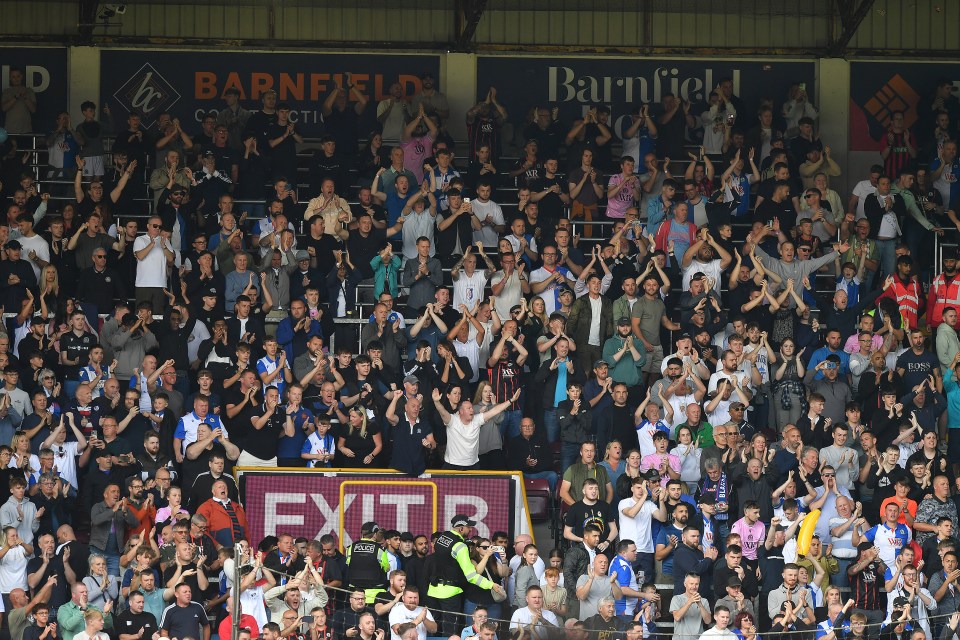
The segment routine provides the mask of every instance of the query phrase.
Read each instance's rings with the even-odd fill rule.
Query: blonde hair
[[[18,447],[21,442],[25,441],[29,443],[29,439],[25,432],[16,432],[12,437],[10,442],[10,446],[14,453],[18,453]],[[28,446],[27,456],[29,457],[30,453],[30,450]]]
[[[366,436],[368,421],[366,410],[359,406],[355,406],[350,409],[350,412],[357,412],[361,415],[362,421],[360,432],[360,437],[365,438]],[[349,429],[349,434],[353,435],[354,431],[354,427],[351,423]]]
[[[549,323],[549,317],[546,312],[546,306],[544,298],[541,296],[534,296],[531,300],[527,308],[528,310],[528,322],[530,317],[537,317],[542,323],[543,327],[547,327]],[[544,311],[538,314],[533,310],[533,304],[538,300],[544,304]]]
[[[40,277],[40,294],[42,296],[50,292],[57,294],[59,293],[59,276],[55,265],[49,264],[42,269]],[[52,271],[55,276],[48,289],[46,274]]]
[[[97,619],[101,620],[105,619],[103,615],[99,610],[89,607],[83,614],[84,622],[90,622]]]
[[[605,453],[603,461],[607,461],[610,457],[610,452],[614,444],[615,445],[619,445],[621,448],[621,460],[625,459],[624,458],[623,453],[623,449],[622,445],[618,440],[614,439],[609,441],[606,445],[605,449]]]

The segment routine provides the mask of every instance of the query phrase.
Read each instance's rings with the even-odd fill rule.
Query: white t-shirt
[[[40,279],[40,269],[35,262],[29,259],[29,251],[35,251],[39,259],[45,262],[50,262],[50,250],[47,242],[41,235],[35,234],[31,237],[21,236],[18,240],[22,246],[22,250],[21,254],[22,258],[27,259],[34,271],[38,282]]]
[[[163,288],[167,286],[166,259],[160,243],[166,241],[160,236],[153,240],[147,235],[141,235],[135,240],[133,248],[134,254],[153,244],[152,248],[143,260],[138,260],[135,283],[135,287],[154,288]]]
[[[694,394],[683,395],[673,394],[667,401],[673,409],[673,418],[669,423],[671,430],[670,438],[675,439],[676,435],[676,430],[678,426],[686,421],[686,407],[691,404],[699,404]]]
[[[514,306],[520,304],[520,300],[523,296],[521,284],[522,284],[516,271],[515,271],[496,299],[495,304],[495,308],[502,319],[509,318],[509,310]],[[506,278],[505,274],[502,270],[496,272],[492,277],[490,282],[491,286],[500,284]]]
[[[256,621],[259,627],[261,628],[270,621],[266,609],[264,599],[264,592],[262,586],[255,584],[253,587],[243,590],[240,595],[241,613],[252,616]],[[235,591],[231,586],[231,594]]]
[[[751,353],[755,350],[759,350],[755,363],[756,368],[760,374],[761,380],[761,384],[766,383],[770,381],[769,368],[769,356],[766,348],[759,345],[760,344],[755,345],[749,342],[744,345],[744,352]]]
[[[533,614],[528,607],[523,607],[515,611],[511,617],[510,624],[510,629],[529,628],[533,620]],[[531,629],[532,640],[546,640],[550,634],[550,628],[541,622]],[[540,619],[549,625],[562,626],[553,612],[543,609],[540,614]]]
[[[475,414],[472,420],[467,424],[462,423],[458,413],[451,415],[450,421],[447,425],[447,448],[444,458],[445,462],[452,465],[468,467],[477,464],[479,460],[479,432],[483,422],[483,414]]]
[[[0,593],[9,593],[16,588],[28,589],[26,569],[28,562],[25,550],[21,545],[8,551],[0,561]]]
[[[689,291],[690,283],[693,275],[698,272],[701,272],[709,278],[714,280],[714,289],[719,296],[721,293],[721,285],[723,273],[721,266],[721,261],[718,257],[706,263],[695,259],[691,261],[690,265],[683,270],[682,291]],[[682,260],[682,255],[677,257]]]
[[[713,411],[707,413],[707,421],[712,425],[723,425],[730,421],[729,406],[734,401],[740,401],[734,394],[728,400],[720,400]]]
[[[480,359],[480,345],[477,345],[476,336],[471,337],[468,335],[468,340],[464,343],[454,339],[453,344],[458,356],[467,358],[473,372],[469,382],[473,383],[478,381],[479,377]]]
[[[400,640],[400,636],[396,634],[393,630],[395,626],[411,622],[421,613],[423,607],[419,606],[411,611],[404,604],[400,603],[391,609],[389,616],[389,623],[391,630],[391,640]],[[421,622],[416,627],[418,634],[418,640],[426,640],[427,634],[425,623]],[[434,621],[432,614],[428,609],[425,616],[427,620]]]
[[[654,546],[651,529],[652,523],[652,514],[657,511],[658,506],[650,500],[645,500],[637,514],[632,519],[624,513],[625,510],[631,508],[636,504],[633,496],[619,501],[618,506],[619,530],[621,540],[629,539],[634,541],[638,552],[645,553],[654,553]]]
[[[653,435],[659,430],[657,426],[659,423],[651,423],[644,418],[644,422],[636,428],[638,443],[638,447],[642,457],[656,453],[656,449],[653,443]]]
[[[721,369],[721,370],[711,374],[707,388],[707,393],[711,395],[717,388],[719,380],[724,379],[731,380],[735,375],[740,381],[742,389],[749,389],[751,386],[751,375],[740,370],[738,370],[732,374],[727,373]],[[740,400],[735,391],[731,395],[730,402]],[[722,367],[721,363],[717,364]]]
[[[588,345],[597,346],[601,346],[600,324],[601,318],[602,300],[598,297],[594,299],[588,295],[588,300],[591,306],[591,323],[588,338]]]
[[[77,441],[69,441],[62,444],[63,445],[54,444],[50,447],[54,453],[54,463],[57,469],[59,476],[69,483],[74,489],[78,489],[78,481],[77,474],[76,459],[79,454]]]
[[[492,217],[494,225],[504,225],[505,222],[502,211],[499,205],[491,200],[489,200],[485,203],[475,200],[471,203],[474,216],[480,221],[485,220],[488,216]],[[473,242],[483,242],[484,247],[496,247],[498,243],[498,235],[494,227],[483,225],[481,229],[473,231]]]
[[[487,280],[483,270],[477,268],[472,276],[468,276],[464,270],[461,270],[456,280],[453,281],[453,294],[452,307],[458,310],[461,304],[465,305],[472,310],[479,300],[484,299],[484,291]]]
[[[855,186],[852,192],[852,195],[858,197],[857,211],[855,216],[858,220],[865,217],[865,213],[864,208],[866,199],[871,195],[876,193],[876,187],[868,180],[862,180]]]

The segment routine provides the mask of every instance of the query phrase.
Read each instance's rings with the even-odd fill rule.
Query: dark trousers
[[[427,607],[432,609],[433,616],[438,626],[437,631],[432,635],[438,637],[449,637],[458,634],[467,624],[464,617],[452,612],[461,612],[463,608],[463,594],[443,599],[427,596]]]

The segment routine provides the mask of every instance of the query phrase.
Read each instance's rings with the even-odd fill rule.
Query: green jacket
[[[922,226],[927,230],[932,230],[935,225],[931,223],[924,212],[918,207],[914,193],[912,191],[894,186],[890,190],[892,194],[899,194],[904,201],[908,214]]]
[[[388,265],[384,265],[379,254],[371,259],[370,265],[374,273],[374,279],[375,283],[374,296],[377,299],[387,288],[395,299],[399,294],[398,281],[401,263],[401,259],[399,255],[393,255]]]
[[[614,357],[623,347],[625,340],[618,335],[614,335],[606,340],[603,346],[602,357],[608,364],[610,377],[617,383],[623,382],[629,386],[639,384],[642,376],[641,371],[647,360],[646,350],[637,338],[633,338],[639,347],[637,350],[641,356],[639,360],[635,360],[630,352],[625,353],[618,362]]]
[[[61,640],[73,640],[75,635],[85,630],[85,622],[83,612],[72,600],[58,609],[57,614],[57,620],[59,632]],[[104,613],[104,630],[111,629],[113,625],[112,613]]]

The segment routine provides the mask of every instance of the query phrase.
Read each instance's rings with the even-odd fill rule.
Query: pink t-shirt
[[[745,518],[739,518],[731,528],[731,533],[738,533],[741,537],[741,545],[744,557],[751,560],[756,560],[759,546],[764,543],[766,535],[766,526],[759,520],[751,526]]]
[[[668,465],[674,472],[679,474],[681,470],[681,460],[675,455],[665,453],[661,454],[654,453],[644,456],[641,461],[641,471],[647,471],[655,468],[659,471],[663,460],[666,459]],[[661,485],[665,488],[670,479],[669,474],[663,473],[661,476]]]
[[[614,197],[608,199],[606,211],[607,217],[617,219],[625,219],[626,210],[630,207],[634,206],[633,193],[633,188],[625,187],[618,192]],[[619,186],[623,181],[623,175],[619,173],[609,179],[608,187]]]
[[[414,137],[409,140],[400,142],[400,146],[404,152],[404,168],[412,172],[417,177],[418,185],[423,182],[424,176],[424,171],[423,167],[424,161],[432,156],[432,147],[434,139],[430,134],[420,137]],[[415,189],[415,185],[411,185],[411,192]]]

